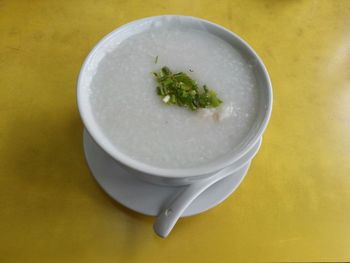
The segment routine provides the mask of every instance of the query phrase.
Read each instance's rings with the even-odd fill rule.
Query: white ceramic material
[[[166,186],[149,183],[143,180],[140,180],[118,163],[99,146],[93,140],[86,130],[84,130],[84,150],[86,159],[93,176],[101,187],[110,197],[129,209],[146,215],[155,216],[161,213],[165,206],[179,193],[184,192],[187,186]],[[234,191],[235,191],[243,179],[250,165],[250,161],[235,171],[231,170],[230,175],[212,185],[193,200],[181,215],[181,217],[194,215],[205,211],[215,206],[224,200]],[[250,154],[257,152],[260,142],[256,145]]]
[[[211,186],[217,182],[222,181],[225,177],[229,176],[239,170],[252,160],[257,153],[261,144],[261,139],[247,154],[237,161],[235,167],[233,168],[230,166],[223,169],[218,172],[210,177],[191,184],[175,196],[167,203],[159,214],[154,224],[154,229],[157,234],[163,238],[167,237],[175,225],[178,220],[182,215],[189,205],[202,193]]]
[[[254,156],[258,151],[263,133],[269,120],[272,108],[272,87],[267,71],[261,60],[249,45],[236,35],[223,27],[198,18],[182,16],[158,16],[138,20],[127,24],[115,30],[102,39],[89,54],[82,67],[78,80],[77,91],[78,107],[86,130],[84,134],[84,146],[86,158],[93,175],[101,186],[111,197],[130,209],[148,215],[158,215],[154,228],[158,234],[164,237],[169,234],[179,217],[197,214],[217,205],[236,189],[244,177]],[[256,78],[259,91],[258,115],[252,128],[240,145],[218,160],[209,164],[186,169],[165,169],[149,165],[135,160],[124,154],[111,144],[101,131],[95,122],[89,101],[89,85],[100,61],[106,53],[111,50],[111,43],[120,42],[132,35],[162,24],[163,22],[170,26],[181,24],[197,30],[203,30],[223,39],[232,45],[252,67]]]
[[[149,182],[166,185],[184,185],[189,184],[201,179],[207,178],[224,168],[230,166],[234,166],[236,161],[246,154],[258,141],[266,127],[271,113],[272,103],[272,90],[270,80],[267,72],[262,62],[252,48],[239,37],[225,28],[205,20],[192,17],[180,16],[159,16],[146,18],[129,23],[113,31],[100,41],[89,54],[83,65],[79,76],[77,92],[78,106],[85,127],[94,140],[112,157],[132,173],[132,174]],[[161,23],[166,23],[169,25],[185,24],[190,28],[207,31],[225,40],[241,53],[248,63],[252,65],[260,94],[259,109],[259,114],[254,125],[240,146],[232,150],[232,153],[225,155],[217,161],[207,165],[185,169],[165,169],[152,166],[132,159],[121,152],[111,144],[99,129],[93,117],[89,100],[89,96],[88,87],[98,64],[107,51],[111,48],[111,43],[121,41],[136,33],[141,32]]]

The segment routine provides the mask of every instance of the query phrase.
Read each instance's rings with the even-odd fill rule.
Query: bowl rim
[[[132,21],[121,26],[115,29],[106,35],[94,46],[85,59],[80,70],[77,82],[77,100],[78,110],[85,127],[93,139],[103,150],[117,161],[128,167],[140,172],[165,179],[170,178],[177,179],[193,177],[209,174],[224,168],[241,158],[256,142],[262,135],[267,126],[271,115],[273,99],[271,81],[267,70],[261,59],[249,44],[233,32],[222,26],[204,19],[191,16],[175,15],[162,15],[160,16],[152,16]],[[257,133],[250,139],[243,150],[234,155],[228,160],[216,163],[209,166],[202,166],[187,168],[163,168],[157,167],[135,160],[117,149],[117,147],[113,146],[103,135],[96,132],[97,128],[93,123],[92,118],[86,108],[82,93],[86,92],[82,82],[88,67],[96,52],[116,34],[141,23],[154,21],[165,18],[176,18],[203,23],[209,25],[222,32],[239,42],[256,60],[257,66],[261,68],[267,84],[267,99],[266,112]]]

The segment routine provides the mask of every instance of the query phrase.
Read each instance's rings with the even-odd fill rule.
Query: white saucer
[[[141,180],[131,175],[125,170],[96,144],[88,133],[84,128],[84,135],[83,139],[85,155],[88,164],[93,176],[99,184],[109,196],[121,204],[130,209],[143,214],[154,216],[159,214],[163,205],[178,191],[184,186],[171,187],[151,184]],[[205,211],[217,205],[227,198],[230,194],[236,190],[246,174],[250,165],[250,161],[236,172],[213,185],[200,195],[184,212],[183,216],[191,216]]]

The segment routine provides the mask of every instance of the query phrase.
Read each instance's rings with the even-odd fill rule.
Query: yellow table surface
[[[185,0],[171,1],[39,1],[1,0],[0,5],[0,262],[223,262],[350,261],[350,1],[215,1]],[[152,231],[153,218],[129,211],[109,198],[99,187],[90,174],[84,159],[82,145],[82,124],[76,107],[76,80],[83,59],[100,38],[115,28],[131,20],[159,14],[183,14],[204,18],[227,27],[247,40],[263,59],[270,73],[273,84],[274,102],[272,117],[266,132],[261,150],[254,160],[246,178],[238,190],[219,206],[200,215],[180,220],[173,233],[165,240],[158,237]]]

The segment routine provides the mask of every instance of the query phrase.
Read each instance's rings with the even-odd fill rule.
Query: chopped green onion
[[[166,95],[163,99],[164,102],[167,103],[168,103],[170,99],[170,95]]]
[[[203,108],[218,107],[223,101],[218,98],[216,92],[212,90],[209,90],[205,84],[201,89],[198,85],[197,82],[190,78],[186,73],[180,72],[173,74],[168,67],[165,66],[161,68],[160,72],[152,72],[158,84],[156,91],[158,95],[162,97],[163,102],[167,104],[172,104],[187,108],[193,111],[197,110],[199,108]],[[158,57],[157,55],[156,61],[157,63]]]

